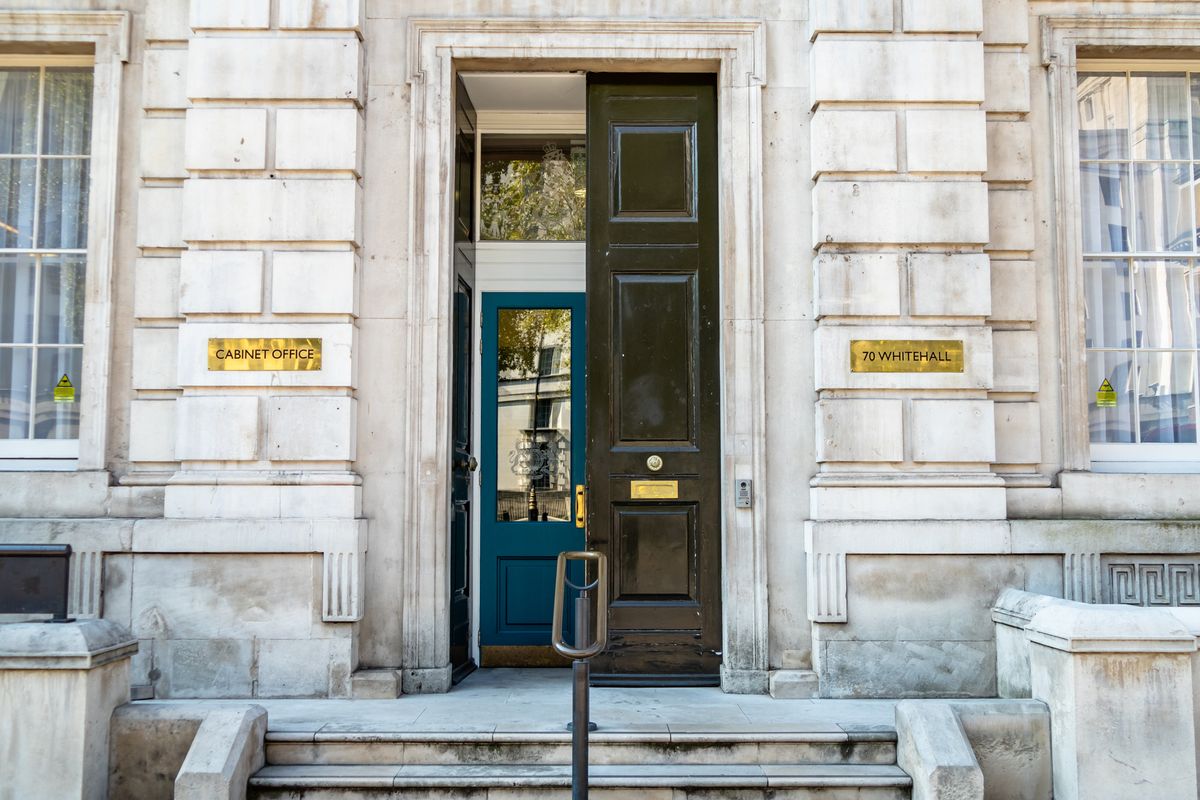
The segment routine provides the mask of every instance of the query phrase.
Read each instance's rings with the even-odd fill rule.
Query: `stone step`
[[[589,771],[590,795],[598,800],[710,800],[729,797],[733,791],[740,800],[909,800],[911,779],[895,765],[853,764],[779,764],[771,765],[719,764],[693,765],[640,763],[593,765]],[[478,765],[377,764],[371,765],[310,765],[266,766],[250,779],[250,797],[259,800],[290,799],[333,800],[370,798],[374,800],[452,800],[490,800],[524,798],[546,800],[570,797],[570,767],[566,765]]]
[[[590,736],[590,763],[594,765],[627,765],[650,764],[685,765],[724,764],[757,767],[761,765],[893,765],[897,762],[894,730],[798,732],[773,730],[705,731],[598,731]],[[492,765],[568,765],[571,761],[570,733],[542,731],[525,732],[481,731],[423,732],[419,731],[383,732],[355,731],[307,732],[269,731],[266,738],[266,761],[272,765]]]

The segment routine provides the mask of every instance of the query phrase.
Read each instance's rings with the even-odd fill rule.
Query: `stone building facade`
[[[76,338],[39,341],[81,346],[69,401],[9,380],[60,427],[11,429],[0,474],[0,542],[67,542],[73,547],[73,614],[127,624],[141,641],[131,680],[160,697],[350,696],[366,671],[395,671],[404,692],[450,689],[450,512],[455,76],[460,73],[700,72],[717,74],[720,241],[722,684],[727,691],[830,696],[992,696],[997,692],[991,604],[1007,586],[1084,601],[1175,605],[1200,603],[1200,446],[1196,445],[1197,199],[1193,184],[1200,138],[1200,3],[1012,0],[113,0],[36,0],[0,8],[0,66],[44,82],[68,67],[91,74],[90,147],[76,150],[87,171],[84,286],[73,289],[84,318]],[[211,339],[321,339],[318,370],[222,371],[208,368]],[[854,341],[959,342],[961,372],[856,372],[849,356]],[[48,275],[61,243],[9,244]],[[751,507],[734,505],[736,482],[753,482]],[[5,277],[5,312],[27,302]],[[1109,324],[1136,329],[1109,342],[1097,331]],[[1101,106],[1098,123],[1082,111],[1085,100]]]

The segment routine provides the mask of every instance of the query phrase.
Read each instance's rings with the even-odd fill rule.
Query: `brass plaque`
[[[631,499],[678,499],[678,480],[630,480],[630,493]]]
[[[851,340],[850,345],[850,364],[852,373],[960,373],[964,371],[964,344],[962,340]]]
[[[208,342],[208,371],[311,371],[321,369],[322,351],[322,338],[210,338]]]

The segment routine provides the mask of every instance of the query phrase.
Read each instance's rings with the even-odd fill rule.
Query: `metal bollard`
[[[560,553],[558,558],[557,583],[554,602],[553,645],[557,652],[574,660],[572,671],[572,722],[567,726],[572,732],[572,800],[585,800],[588,796],[589,732],[597,727],[590,720],[589,684],[590,672],[590,658],[603,650],[607,643],[607,577],[606,560],[602,554],[590,552]],[[574,603],[575,619],[575,646],[569,648],[562,639],[562,621],[565,589],[568,585],[581,591]],[[597,579],[578,587],[566,579],[566,563],[567,559],[580,559],[597,563]],[[589,591],[596,587],[598,603],[596,641],[590,642],[591,615]]]

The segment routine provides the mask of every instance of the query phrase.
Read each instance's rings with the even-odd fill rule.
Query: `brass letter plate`
[[[678,499],[678,480],[630,480],[630,499]]]
[[[321,369],[322,338],[237,338],[233,339],[209,338],[208,343],[208,371],[311,371]]]
[[[850,364],[852,373],[962,373],[964,369],[964,344],[962,340],[851,340],[850,345]]]

